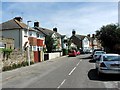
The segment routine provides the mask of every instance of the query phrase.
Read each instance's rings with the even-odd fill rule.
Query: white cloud
[[[93,7],[89,8],[88,7],[82,8],[78,8],[71,10],[73,9],[67,10],[63,10],[57,13],[51,17],[50,18],[46,24],[47,27],[48,23],[50,26],[50,24],[55,25],[59,28],[59,32],[63,34],[65,33],[70,36],[71,34],[72,29],[75,29],[78,34],[87,34],[91,33],[89,34],[95,33],[95,31],[99,29],[102,25],[104,25],[112,23],[117,23],[118,17],[117,19],[118,13],[116,8],[116,10],[111,8],[107,8],[101,9],[101,7],[97,6],[94,7],[97,7],[93,9],[94,5]],[[52,26],[51,27],[52,29]]]
[[[118,16],[117,3],[94,3],[94,5],[86,3],[85,4],[84,6],[79,5],[77,6],[73,6],[72,8],[68,8],[64,7],[62,9],[62,4],[60,4],[61,6],[59,10],[58,11],[57,7],[53,7],[56,3],[49,3],[42,5],[32,4],[21,3],[21,7],[17,5],[19,4],[18,3],[14,3],[10,5],[9,4],[9,8],[6,8],[3,12],[5,18],[7,14],[13,10],[15,12],[13,16],[20,15],[20,12],[24,12],[23,17],[24,15],[24,22],[28,21],[26,20],[30,20],[34,21],[35,20],[40,21],[41,26],[46,28],[50,28],[51,29],[56,26],[57,28],[58,26],[58,32],[60,32],[62,34],[66,34],[70,36],[71,34],[72,29],[75,29],[78,34],[86,34],[91,33],[89,34],[95,33],[95,31],[101,27],[103,25],[109,24],[112,23],[117,23],[118,19]],[[11,19],[11,15],[9,15],[7,19]],[[38,7],[39,6],[41,7]],[[23,7],[25,8],[22,8]]]

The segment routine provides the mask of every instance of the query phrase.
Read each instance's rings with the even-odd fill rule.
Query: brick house
[[[53,28],[53,30],[48,29],[40,27],[39,26],[39,22],[35,22],[34,25],[34,29],[38,30],[39,32],[43,34],[44,37],[49,36],[51,36],[54,40],[53,46],[54,45],[56,45],[56,48],[52,51],[61,51],[62,49],[61,35],[57,32],[57,28]]]
[[[101,48],[101,45],[97,39],[97,38],[94,37],[94,33],[91,38],[90,35],[84,36],[86,35],[79,35],[75,33],[77,32],[73,31],[72,32],[72,37],[71,35],[70,39],[72,42],[73,43],[80,49],[84,51],[85,52],[91,52],[95,49]]]

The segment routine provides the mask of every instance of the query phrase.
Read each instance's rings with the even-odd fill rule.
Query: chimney
[[[72,35],[75,35],[76,33],[76,31],[74,29],[72,32]]]
[[[13,19],[15,19],[20,22],[22,22],[23,18],[22,20],[22,17],[16,17]]]
[[[95,34],[92,34],[92,38],[95,38]]]
[[[34,22],[34,27],[39,27],[39,22]]]
[[[56,27],[52,29],[54,30],[52,31],[57,32],[57,28]]]
[[[90,37],[90,34],[86,35],[89,37]]]

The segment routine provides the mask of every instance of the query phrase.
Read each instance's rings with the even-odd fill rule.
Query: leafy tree
[[[46,35],[45,42],[46,46],[48,54],[49,53],[51,53],[54,46],[53,43],[54,45],[54,40],[51,36],[51,35],[47,36]]]
[[[116,52],[116,50],[120,47],[118,47],[120,44],[120,28],[118,24],[108,24],[110,25],[102,26],[99,31],[98,29],[96,32],[96,36],[101,43],[105,50],[109,52]],[[120,52],[117,51],[117,53],[120,53]],[[117,48],[116,46],[117,44]]]

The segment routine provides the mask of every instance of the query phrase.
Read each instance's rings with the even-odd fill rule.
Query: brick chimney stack
[[[39,22],[34,22],[34,27],[39,27]]]
[[[16,17],[13,19],[15,19],[20,22],[22,22],[23,18],[22,20],[22,17]]]

